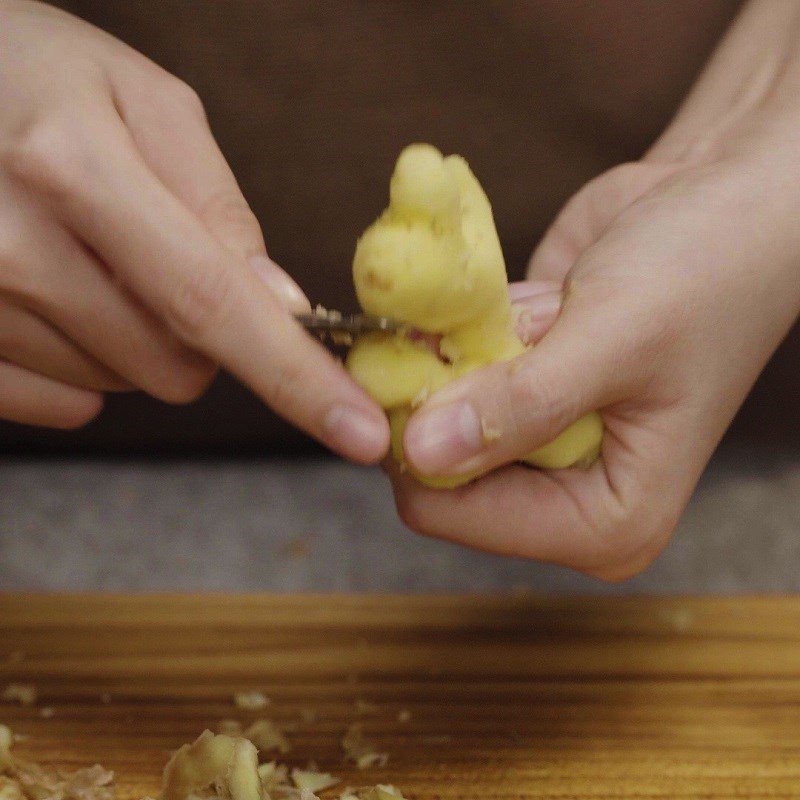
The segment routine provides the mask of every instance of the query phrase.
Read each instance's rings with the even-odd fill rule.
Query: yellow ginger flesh
[[[438,339],[438,353],[428,344],[399,333],[374,333],[358,338],[348,355],[347,366],[354,378],[388,413],[392,431],[392,453],[403,464],[403,430],[412,410],[433,392],[470,370],[520,356],[526,348],[515,333],[508,294],[506,268],[488,199],[464,159],[456,155],[445,157],[431,145],[418,144],[407,147],[400,155],[390,181],[390,205],[359,239],[353,262],[354,283],[361,308],[368,314],[388,317]],[[601,417],[593,412],[571,425],[553,441],[531,453],[524,461],[540,468],[561,468],[592,463],[599,453],[603,432]],[[431,486],[452,487],[468,482],[477,475],[433,476],[414,474],[419,480]]]

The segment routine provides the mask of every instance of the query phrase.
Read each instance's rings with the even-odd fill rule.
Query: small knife
[[[361,314],[343,314],[335,310],[330,310],[318,307],[313,313],[295,315],[296,320],[309,331],[323,337],[330,336],[337,343],[347,344],[347,338],[365,333],[382,331],[389,332],[395,332],[401,327],[398,323],[388,318]]]

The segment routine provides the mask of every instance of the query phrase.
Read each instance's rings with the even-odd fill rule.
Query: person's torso
[[[665,126],[741,3],[737,0],[572,0],[509,1],[303,0],[221,0],[215,3],[192,0],[59,0],[58,4],[112,32],[194,86],[203,98],[216,134],[263,226],[271,254],[297,278],[314,302],[346,309],[355,307],[349,268],[356,237],[385,205],[388,176],[397,153],[409,142],[423,140],[467,157],[492,200],[511,276],[520,277],[530,250],[561,204],[585,181],[616,163],[639,156]],[[113,399],[110,414],[78,437],[82,441],[120,448],[178,443],[236,449],[287,441],[290,433],[228,380],[196,406],[177,411],[140,398]],[[794,374],[785,358],[773,365],[772,382],[778,391]],[[770,388],[762,382],[760,414],[770,416]],[[60,440],[37,433],[36,441]]]

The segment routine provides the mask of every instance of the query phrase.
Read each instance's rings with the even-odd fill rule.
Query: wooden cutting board
[[[313,759],[351,785],[392,782],[415,800],[442,798],[800,798],[800,598],[705,599],[589,598],[582,599],[338,596],[53,596],[0,594],[0,688],[13,681],[36,685],[40,695],[35,707],[0,703],[0,720],[28,738],[16,745],[20,755],[70,768],[99,762],[116,771],[122,799],[157,794],[161,768],[171,750],[227,717],[246,721],[265,715],[284,725],[294,746],[286,760],[300,766]],[[391,756],[387,768],[359,771],[342,763],[340,736],[355,721]],[[231,703],[235,690],[262,690],[273,701],[264,712],[241,711]]]

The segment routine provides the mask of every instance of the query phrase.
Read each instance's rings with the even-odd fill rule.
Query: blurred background
[[[305,289],[312,302],[347,310],[355,308],[349,270],[355,238],[385,205],[388,178],[397,152],[408,142],[423,140],[467,157],[492,200],[512,279],[521,278],[531,249],[562,203],[587,180],[618,162],[638,158],[665,126],[740,4],[732,0],[592,0],[520,2],[333,2],[249,0],[198,3],[194,0],[68,0],[55,3],[116,35],[195,87],[204,100],[211,125],[262,225],[270,253]],[[797,538],[800,526],[800,427],[796,423],[800,389],[800,336],[795,329],[767,367],[704,478],[672,546],[646,574],[613,589],[556,568],[491,557],[411,536],[396,520],[388,486],[378,471],[351,467],[329,457],[279,420],[232,380],[222,375],[205,398],[187,407],[169,407],[140,395],[113,396],[101,418],[82,431],[65,434],[0,424],[0,588],[189,588],[270,589],[648,591],[800,590]]]

